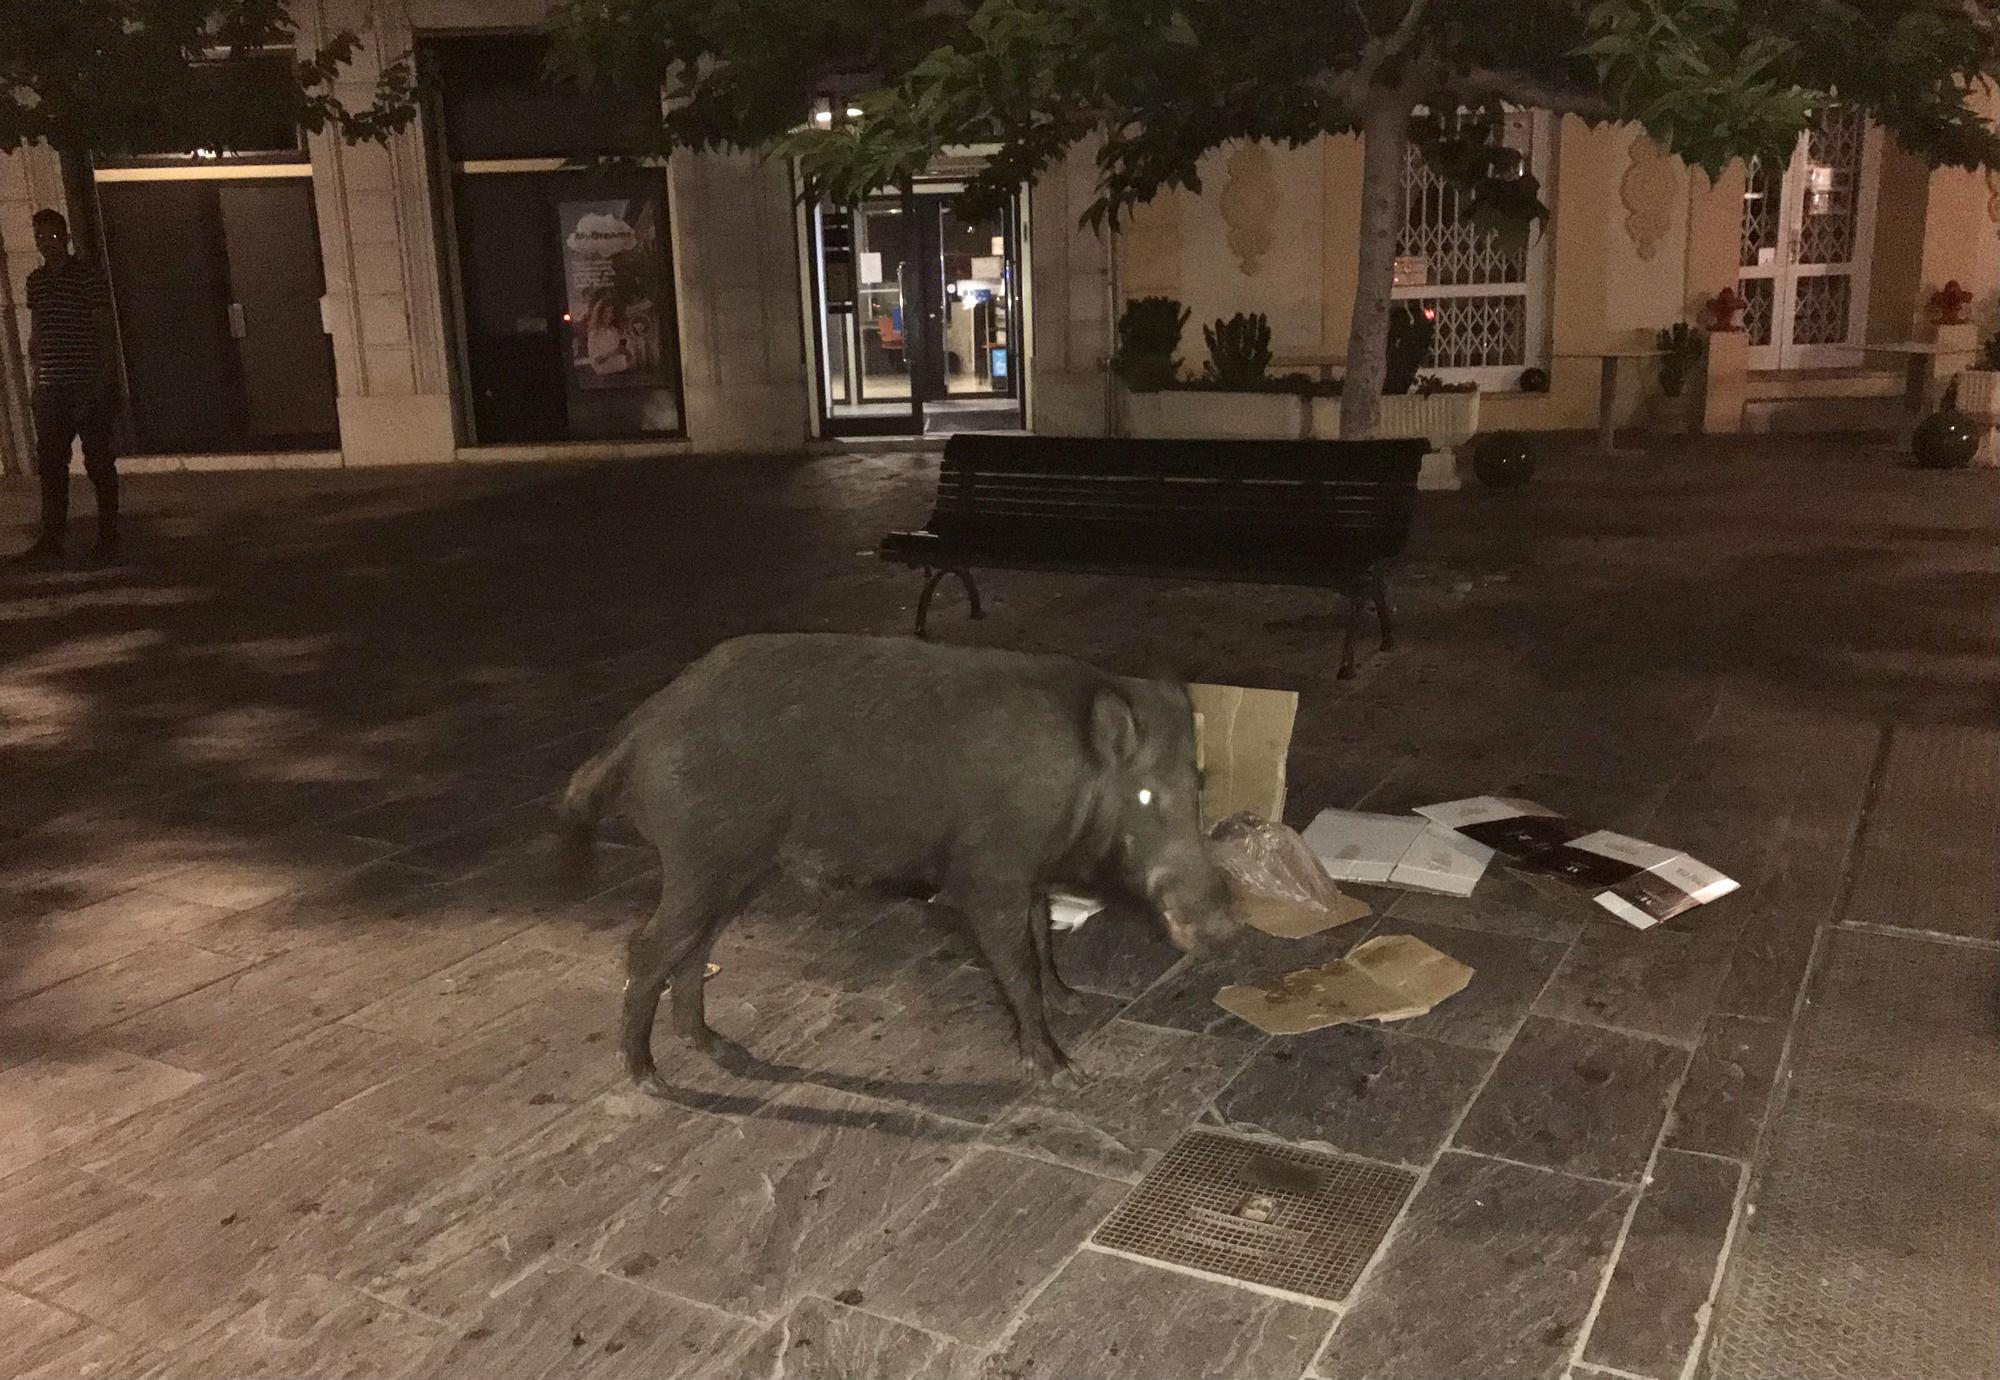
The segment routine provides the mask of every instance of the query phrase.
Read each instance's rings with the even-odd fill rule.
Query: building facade
[[[1141,295],[1171,295],[1193,311],[1182,359],[1200,367],[1199,324],[1241,311],[1267,315],[1280,371],[1338,369],[1352,304],[1360,156],[1354,139],[1215,150],[1203,164],[1204,193],[1162,195],[1108,239],[1078,227],[1093,181],[1086,149],[1002,208],[963,214],[952,200],[978,150],[945,156],[913,187],[848,208],[799,205],[788,168],[745,155],[689,155],[612,172],[579,171],[577,160],[618,151],[607,115],[538,81],[546,0],[318,0],[298,16],[310,27],[359,29],[367,45],[346,79],[364,102],[383,55],[414,52],[439,95],[387,146],[249,130],[232,152],[175,151],[98,166],[92,195],[119,315],[136,468],[378,464],[793,450],[817,438],[1022,426],[1051,434],[1106,434],[1126,424],[1105,364],[1120,303]],[[1437,321],[1431,373],[1480,385],[1482,429],[1572,429],[1596,424],[1604,356],[1618,354],[1620,422],[1726,431],[1838,426],[1875,419],[1903,393],[1909,361],[1945,378],[2000,319],[2000,180],[1926,168],[1855,116],[1829,110],[1784,166],[1736,166],[1712,183],[1632,130],[1518,111],[1503,133],[1541,180],[1552,219],[1525,249],[1505,250],[1460,217],[1456,195],[1413,158],[1407,171],[1397,293]],[[0,449],[18,469],[28,453],[21,364],[33,209],[65,202],[53,155],[35,148],[1,158]],[[1692,401],[1665,399],[1646,351],[1660,328],[1701,316],[1725,287],[1742,298],[1744,332],[1714,349]],[[1972,294],[1971,327],[1940,327],[1932,299],[1950,281]]]

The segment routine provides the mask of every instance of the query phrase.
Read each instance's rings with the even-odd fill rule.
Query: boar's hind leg
[[[1032,929],[1040,924],[1046,940],[1047,921],[1030,888],[1022,885],[964,880],[948,881],[939,899],[963,915],[970,934],[997,983],[1013,1020],[1022,1058],[1040,1078],[1072,1070],[1074,1066],[1058,1044],[1048,1022],[1042,988],[1042,963]]]
[[[706,1024],[703,980],[706,960],[716,936],[747,887],[704,887],[684,869],[663,865],[661,902],[651,918],[631,936],[628,951],[628,974],[623,999],[622,1042],[626,1070],[633,1080],[649,1090],[658,1082],[650,1044],[659,1000],[670,980],[673,985],[674,1029],[705,1052],[713,1052],[716,1037]]]

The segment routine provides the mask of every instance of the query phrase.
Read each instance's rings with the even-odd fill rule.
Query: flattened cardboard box
[[[1188,688],[1196,720],[1197,762],[1202,771],[1201,814],[1204,831],[1233,815],[1245,812],[1273,822],[1283,821],[1286,792],[1286,763],[1298,705],[1297,692],[1192,683]]]

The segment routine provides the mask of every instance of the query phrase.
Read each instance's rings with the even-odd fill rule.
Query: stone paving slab
[[[1403,645],[1333,680],[1341,611],[1317,593],[1006,572],[989,580],[990,619],[940,609],[939,638],[1083,655],[1116,671],[1299,689],[1288,820],[1334,805],[1394,809],[1480,791],[1509,792],[1697,854],[1743,882],[1740,893],[1644,936],[1496,866],[1469,900],[1358,887],[1376,918],[1303,944],[1248,936],[1211,959],[1183,960],[1144,921],[1110,914],[1057,942],[1063,973],[1092,997],[1066,1037],[1096,1080],[1075,1091],[1029,1085],[989,981],[924,910],[894,897],[780,888],[754,902],[717,945],[710,1019],[751,1054],[718,1067],[658,1031],[666,1103],[629,1091],[613,1051],[624,932],[655,904],[652,859],[629,829],[607,828],[590,885],[557,879],[549,802],[620,717],[719,637],[782,626],[907,635],[916,581],[861,552],[928,512],[935,457],[870,454],[392,473],[141,477],[130,484],[134,561],[118,571],[0,579],[0,1030],[26,1031],[0,1081],[0,1349],[8,1374],[771,1374],[1151,1374],[1174,1368],[1284,1375],[1335,1375],[1474,1373],[1677,1379],[1700,1331],[1718,1251],[1800,1278],[1845,1254],[1809,1231],[1758,1236],[1759,1217],[1927,1194],[1912,1212],[1991,1217],[1996,1193],[1961,1144],[1985,1112],[1952,1090],[1985,1077],[1991,1030],[1974,977],[1991,954],[1993,671],[2000,657],[2000,492],[1980,481],[1941,489],[1869,452],[1684,443],[1605,466],[1556,442],[1529,491],[1421,496],[1413,550],[1394,580]],[[1395,1158],[1424,1180],[1341,1316],[1079,1248],[1165,1143],[1216,1121]],[[1473,964],[1474,986],[1420,1021],[1269,1041],[1212,1005],[1216,986],[1337,958],[1366,934],[1410,931]],[[1857,1262],[1897,1309],[1858,1330],[1812,1324],[1817,1351],[1783,1353],[1790,1374],[1953,1374],[1958,1360],[1920,1345],[1928,1303],[1984,1287],[1983,1259],[1944,1218],[1905,1260]],[[1752,1361],[1797,1322],[1730,1282],[1707,1329],[1716,1356]],[[1935,1133],[1941,1168],[1907,1190],[1865,1177],[1918,1143],[1834,1145],[1899,1109]],[[1838,924],[1953,932],[1935,1002],[1904,1018],[1902,939]],[[1788,1038],[1815,953],[1869,955],[1829,970],[1838,1056]],[[1723,1189],[1748,1174],[1759,1216],[1741,1219]],[[26,516],[27,486],[0,482],[0,515]]]

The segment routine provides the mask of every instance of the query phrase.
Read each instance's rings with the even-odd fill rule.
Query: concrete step
[[[1745,402],[1743,413],[1743,431],[1754,434],[1820,432],[1896,433],[1905,425],[1905,412],[1899,395],[1890,397],[1829,397],[1752,399]]]

